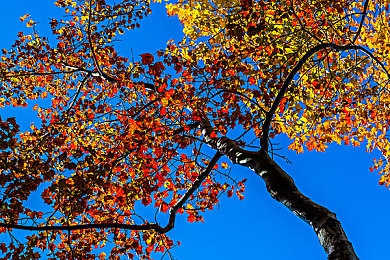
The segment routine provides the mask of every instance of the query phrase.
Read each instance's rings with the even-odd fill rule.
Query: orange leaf
[[[228,72],[227,73],[232,77],[236,75],[234,74],[236,74],[234,70],[230,69],[226,71]]]
[[[19,20],[23,22],[24,20],[30,16],[29,14],[26,14],[18,19],[21,19]]]

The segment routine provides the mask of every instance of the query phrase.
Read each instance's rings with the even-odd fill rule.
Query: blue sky
[[[283,206],[271,198],[267,192],[263,181],[250,170],[238,166],[232,168],[233,176],[239,179],[248,178],[244,200],[240,202],[237,198],[227,199],[223,198],[219,208],[205,214],[205,223],[189,224],[184,217],[178,218],[175,229],[169,233],[173,239],[181,241],[181,246],[171,250],[175,259],[185,260],[206,259],[302,259],[326,259],[326,255],[319,243],[313,229],[298,218]],[[291,165],[279,161],[284,169],[291,175],[302,192],[318,203],[336,213],[356,251],[360,259],[390,259],[387,254],[388,242],[387,220],[390,216],[390,192],[384,187],[378,185],[378,176],[368,170],[376,154],[367,154],[364,149],[333,145],[324,153],[307,152],[298,156],[293,152],[287,150],[288,140],[281,138],[277,140],[283,148],[279,153],[285,155],[292,161]],[[141,25],[141,29],[128,35],[123,41],[118,43],[122,55],[130,56],[132,50],[135,56],[144,52],[151,52],[164,47],[168,39],[180,36],[180,23],[174,18],[164,18],[164,11],[160,8]],[[49,17],[58,15],[59,11],[50,0],[40,0],[28,1],[6,1],[2,6],[0,48],[8,48],[18,32],[25,27],[18,18],[28,12],[39,23],[38,30],[43,33],[49,29]],[[33,118],[33,113],[28,109],[0,109],[0,114],[3,118],[9,116],[16,116],[20,124],[27,127]]]

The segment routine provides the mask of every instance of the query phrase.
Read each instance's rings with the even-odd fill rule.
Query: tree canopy
[[[0,104],[1,108],[33,106],[37,114],[28,131],[21,131],[17,118],[0,118],[0,207],[0,234],[10,237],[0,244],[4,259],[36,259],[45,254],[52,259],[118,259],[122,257],[150,259],[155,253],[164,254],[176,244],[167,233],[174,228],[176,215],[185,215],[189,222],[203,221],[203,212],[216,208],[222,196],[244,198],[245,179],[234,179],[230,172],[230,164],[237,164],[251,169],[264,180],[270,195],[311,226],[330,259],[357,259],[355,252],[335,214],[314,202],[300,192],[292,179],[274,160],[273,156],[282,156],[273,148],[273,139],[282,135],[291,140],[288,148],[301,154],[304,150],[323,152],[333,143],[356,146],[365,145],[368,153],[378,149],[382,155],[369,169],[380,174],[379,184],[388,186],[390,182],[389,168],[390,144],[387,134],[390,117],[389,68],[390,34],[388,28],[390,16],[388,1],[294,1],[210,0],[166,2],[167,16],[176,16],[183,25],[183,40],[168,42],[166,48],[155,52],[147,52],[137,57],[125,57],[117,49],[116,44],[127,31],[137,29],[152,11],[148,0],[58,0],[53,3],[63,9],[64,15],[50,19],[51,35],[39,34],[39,24],[27,14],[19,18],[26,26],[26,31],[18,33],[15,43],[9,49],[2,49],[0,65]],[[44,206],[38,210],[25,202],[38,192]],[[27,234],[24,241],[17,240],[12,232],[25,229]]]

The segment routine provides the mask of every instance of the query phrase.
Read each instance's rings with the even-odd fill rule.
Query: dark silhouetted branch
[[[367,14],[367,10],[369,2],[369,0],[366,0],[364,4],[361,20],[357,31],[355,36],[352,41],[353,45],[355,43],[361,32],[362,26],[364,22],[365,18]]]
[[[270,126],[274,115],[280,103],[288,89],[291,83],[298,72],[309,58],[319,51],[328,48],[338,51],[355,50],[360,50],[366,54],[376,62],[377,62],[387,75],[390,79],[390,75],[383,63],[374,56],[370,51],[365,48],[361,46],[353,45],[339,45],[332,43],[321,43],[310,49],[305,53],[288,75],[284,82],[271,107],[267,113],[264,123],[262,127],[262,136],[260,139],[261,150],[268,150],[269,134]]]

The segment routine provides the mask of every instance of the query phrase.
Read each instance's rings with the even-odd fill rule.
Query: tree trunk
[[[307,223],[312,226],[321,244],[328,255],[328,260],[355,260],[359,259],[355,253],[352,244],[349,242],[343,229],[335,214],[330,211],[326,208],[314,202],[299,191],[291,177],[270,157],[266,151],[252,152],[240,148],[233,140],[224,137],[217,140],[209,140],[209,144],[223,154],[227,155],[232,162],[250,168],[265,181],[267,189],[271,196],[276,200],[282,203],[296,215]]]

